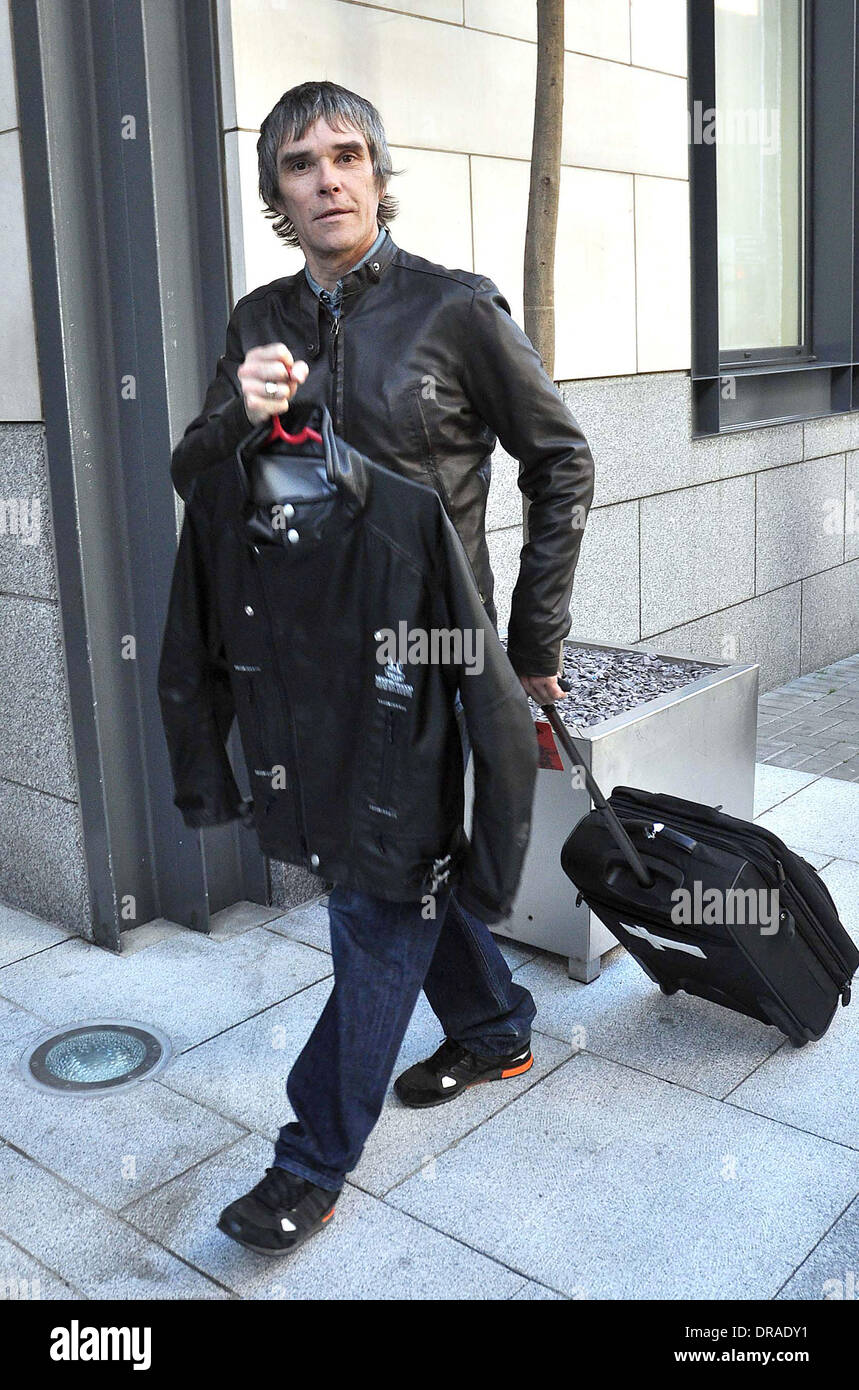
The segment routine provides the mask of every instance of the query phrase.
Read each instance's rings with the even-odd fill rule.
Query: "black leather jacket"
[[[466,271],[448,269],[398,248],[388,232],[373,259],[343,277],[343,300],[339,326],[311,290],[303,271],[258,288],[238,301],[229,320],[225,350],[199,416],[192,421],[173,452],[171,473],[176,490],[185,498],[193,478],[231,453],[250,428],[236,371],[251,347],[282,341],[311,371],[295,397],[327,404],[336,433],[378,464],[436,489],[462,541],[491,622],[498,622],[484,525],[492,454],[497,439],[520,464],[519,487],[530,501],[528,541],[523,550],[508,624],[508,656],[515,670],[524,675],[551,675],[558,671],[561,643],[571,627],[569,604],[585,519],[593,497],[593,461],[584,436],[526,335],[510,316],[509,305],[492,280]]]
[[[296,398],[283,421],[319,430],[322,442],[264,444],[272,425],[257,426],[243,448],[197,476],[188,493],[159,665],[158,690],[176,792],[174,800],[188,826],[200,828],[248,816],[224,746],[236,715],[253,793],[251,811],[262,851],[340,884],[392,901],[417,900],[446,881],[466,908],[490,923],[510,914],[529,837],[539,747],[528,701],[479,597],[463,547],[434,490],[377,465],[335,435],[328,409]],[[296,487],[281,526],[272,520],[271,456],[278,449],[306,454],[305,478],[323,457],[332,495],[303,503]],[[458,687],[474,754],[475,794],[470,842],[464,830],[464,768],[455,700]],[[398,634],[403,623],[409,659],[379,662],[382,630]],[[415,634],[470,633],[471,646],[414,647]]]

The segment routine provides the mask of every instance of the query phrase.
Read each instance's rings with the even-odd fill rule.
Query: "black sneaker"
[[[419,1108],[438,1105],[449,1101],[471,1086],[488,1081],[504,1079],[521,1074],[531,1068],[533,1061],[530,1045],[526,1044],[507,1056],[488,1058],[475,1053],[452,1039],[446,1039],[431,1057],[410,1067],[397,1078],[394,1084],[394,1092],[405,1106]]]
[[[249,1192],[226,1207],[222,1212],[217,1223],[220,1230],[245,1247],[262,1254],[276,1255],[288,1253],[322,1228],[332,1216],[339,1191],[328,1191],[278,1166],[266,1168],[266,1176]]]

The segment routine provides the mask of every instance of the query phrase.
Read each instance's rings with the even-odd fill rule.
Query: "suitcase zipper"
[[[765,873],[763,869],[755,865],[770,888],[778,889],[780,894],[783,887],[788,886],[788,902],[800,908],[803,914],[803,922],[801,926],[795,910],[792,915],[803,940],[835,983],[847,991],[849,1003],[849,975],[845,977],[847,964],[836,947],[829,942],[815,926],[809,905],[798,891],[789,885],[781,861],[773,856],[773,861],[776,866],[774,882],[769,881],[772,876]],[[694,825],[703,843],[722,850],[736,854],[736,846],[726,837],[720,836],[705,824],[702,836],[694,817],[690,816],[686,819]]]
[[[781,890],[787,886],[788,903],[794,907],[799,907],[803,915],[801,926],[795,910],[792,914],[796,925],[803,939],[817,957],[820,963],[838,985],[849,984],[850,975],[845,978],[847,964],[837,949],[819,930],[814,923],[812,914],[808,904],[799,892],[789,884],[780,860],[774,858],[774,863],[778,866],[775,872],[775,882],[769,882],[768,887],[778,889],[781,898]],[[707,839],[704,843],[711,843],[717,848],[736,850],[720,838],[715,840]],[[756,866],[765,879],[772,877]]]
[[[790,887],[788,896],[790,901],[798,903],[803,913],[804,920],[801,928],[795,913],[793,914],[803,940],[817,957],[818,961],[841,989],[842,1003],[849,1003],[851,975],[847,974],[848,966],[838,949],[823,936],[814,924],[809,905],[798,891]],[[696,831],[701,843],[736,854],[736,846],[725,837],[720,836],[700,818],[688,813],[682,823],[691,825]],[[776,882],[767,886],[780,889],[788,883],[781,861],[773,856],[774,862],[778,867],[776,871]],[[617,798],[617,805],[629,807],[629,801],[622,796]],[[820,946],[828,953],[829,961],[821,954]],[[660,810],[659,815],[672,813]],[[640,806],[634,804],[633,809],[640,810]]]

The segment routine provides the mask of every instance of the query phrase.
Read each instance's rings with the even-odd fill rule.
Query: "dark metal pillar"
[[[249,832],[235,824],[201,833],[186,829],[176,808],[157,696],[157,669],[177,536],[176,501],[169,475],[171,445],[197,410],[222,345],[229,307],[215,14],[208,0],[73,0],[12,0],[13,39],[19,92],[24,172],[60,601],[95,941],[118,950],[120,931],[160,916],[206,931],[210,913],[241,898],[267,902],[266,864]],[[232,747],[238,780],[247,789],[234,731]]]

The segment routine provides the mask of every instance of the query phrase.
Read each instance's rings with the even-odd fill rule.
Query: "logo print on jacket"
[[[412,697],[414,687],[405,680],[402,663],[389,661],[385,666],[383,675],[377,674],[374,679],[378,688],[405,696]]]

